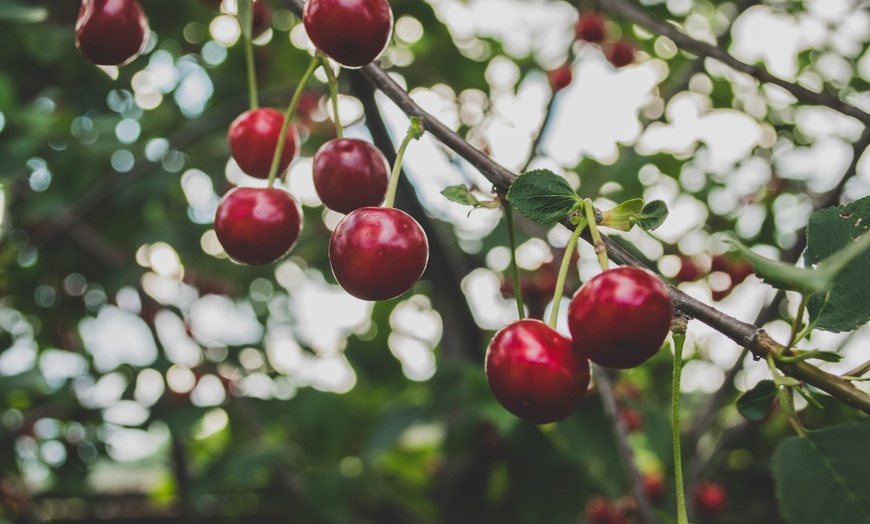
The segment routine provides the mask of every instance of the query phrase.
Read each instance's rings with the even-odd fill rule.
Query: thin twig
[[[801,101],[809,104],[825,106],[857,119],[866,125],[870,125],[870,114],[826,92],[815,92],[794,82],[787,81],[772,74],[763,66],[748,64],[739,60],[723,49],[711,44],[697,40],[687,35],[674,26],[654,19],[640,8],[624,0],[593,0],[599,8],[614,13],[655,33],[666,36],[685,49],[697,54],[720,61],[734,70],[751,76],[763,83],[768,83],[781,87]]]

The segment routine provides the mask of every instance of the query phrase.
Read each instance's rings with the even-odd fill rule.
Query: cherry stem
[[[518,319],[524,319],[524,306],[522,296],[520,280],[518,267],[516,259],[516,249],[517,249],[513,216],[513,212],[511,204],[505,198],[501,198],[501,202],[504,212],[507,225],[509,242],[511,255],[510,264],[514,287],[514,292],[518,313]]]
[[[800,329],[809,299],[809,295],[803,295],[797,311],[792,323],[789,341],[785,348],[785,352],[791,350],[797,342],[799,342],[805,335],[805,331],[801,333]]]
[[[590,230],[591,238],[592,236],[594,250],[598,258],[602,270],[606,272],[609,268],[606,246],[598,230],[594,207],[591,200],[587,198],[584,201],[584,205],[586,217]]]
[[[548,323],[549,327],[555,329],[561,300],[564,292],[564,286],[571,258],[576,248],[576,245],[580,235],[586,226],[587,219],[581,216],[566,246],[560,267],[553,298],[551,314]]]
[[[320,58],[325,72],[327,76],[331,102],[333,107],[333,115],[336,132],[336,137],[339,139],[343,138],[343,130],[339,115],[338,90],[338,84],[337,77],[326,55],[319,51],[316,53]]]
[[[683,476],[681,446],[680,413],[681,374],[683,361],[682,356],[686,334],[686,318],[678,317],[672,326],[672,335],[674,351],[672,386],[672,431],[674,466],[676,499],[677,503],[677,524],[688,524]]]
[[[258,98],[257,81],[255,71],[255,64],[252,39],[247,36],[244,40],[245,57],[246,61],[248,87],[249,91],[250,109],[254,110],[259,108]]]
[[[305,86],[312,75],[321,62],[318,57],[313,57],[307,69],[297,85],[296,89],[284,115],[284,124],[280,133],[270,168],[267,187],[271,188],[277,175],[278,167],[283,150],[284,143],[289,129],[292,124],[291,120],[297,105]]]
[[[403,141],[397,151],[395,160],[390,177],[390,180],[386,196],[385,202],[383,207],[388,208],[393,207],[398,186],[398,182],[401,172],[402,161],[406,150],[411,141],[418,139],[424,134],[422,122],[418,117],[411,117],[411,124]]]

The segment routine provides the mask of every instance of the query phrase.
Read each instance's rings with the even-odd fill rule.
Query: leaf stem
[[[678,318],[672,328],[674,351],[672,386],[672,432],[675,485],[677,504],[677,524],[688,524],[683,476],[681,448],[680,413],[681,374],[683,361],[682,356],[685,339],[685,324],[678,328],[677,324],[681,319],[684,323],[686,319]]]
[[[337,138],[339,139],[343,138],[343,130],[339,114],[338,91],[338,83],[336,75],[326,55],[319,51],[317,53],[320,58],[325,72],[327,76],[330,93],[330,97],[333,108],[333,115]]]
[[[561,300],[564,292],[564,286],[571,258],[576,248],[576,245],[580,235],[586,226],[586,218],[581,216],[566,246],[558,275],[553,299],[552,308],[548,324],[551,328],[555,329],[557,319]]]
[[[422,121],[416,117],[411,117],[411,124],[403,141],[397,151],[395,160],[391,175],[384,205],[383,207],[392,208],[394,203],[404,155],[407,148],[411,141],[420,138],[423,133]]]
[[[800,304],[792,323],[789,341],[784,350],[786,352],[790,351],[794,346],[798,342],[807,334],[800,331],[806,309],[809,299],[809,295],[804,294],[802,296]]]
[[[504,211],[508,232],[508,237],[511,255],[510,264],[514,288],[514,295],[518,312],[518,319],[524,319],[524,306],[522,296],[521,286],[518,267],[516,259],[516,251],[517,247],[513,217],[513,208],[506,198],[500,199]]]
[[[609,269],[609,265],[606,247],[599,231],[598,231],[594,208],[591,199],[584,199],[584,205],[586,217],[593,242],[594,250],[598,258],[601,267],[603,271],[607,271]]]
[[[280,133],[270,168],[267,187],[271,188],[277,175],[278,167],[283,150],[284,143],[289,129],[292,124],[292,117],[305,86],[316,69],[320,65],[320,61],[315,55],[312,59],[306,71],[300,79],[292,98],[284,115],[284,125]]]

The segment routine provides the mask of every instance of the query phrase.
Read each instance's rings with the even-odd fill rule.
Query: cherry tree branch
[[[763,83],[769,83],[783,88],[804,103],[829,107],[845,115],[853,117],[862,122],[865,126],[870,125],[870,114],[859,108],[844,101],[830,93],[813,91],[796,83],[785,80],[770,73],[764,66],[748,64],[739,60],[720,47],[695,39],[680,31],[677,27],[657,20],[649,16],[639,7],[625,0],[592,0],[599,8],[618,15],[655,33],[666,36],[685,49],[699,55],[717,60],[734,70],[751,76]]]

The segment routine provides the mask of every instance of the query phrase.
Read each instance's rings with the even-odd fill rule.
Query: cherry
[[[605,19],[601,14],[595,11],[586,11],[580,15],[575,25],[575,35],[576,39],[593,43],[601,43],[605,38],[606,31],[605,28]]]
[[[523,319],[509,324],[497,332],[488,347],[485,359],[486,376],[492,393],[502,406],[517,417],[538,424],[552,423],[568,417],[574,410],[587,390],[590,379],[589,363],[582,353],[573,348],[570,340],[539,320]]]
[[[547,74],[548,81],[552,91],[555,93],[565,88],[572,82],[573,76],[570,64],[563,64],[563,65],[555,69],[548,71]]]
[[[724,488],[719,484],[711,482],[702,482],[696,486],[693,492],[693,501],[696,511],[700,514],[707,517],[714,518],[720,515],[724,512],[726,505],[726,493]]]
[[[617,414],[623,423],[628,433],[634,433],[643,429],[643,424],[644,420],[642,414],[635,410],[630,408],[621,408]]]
[[[315,46],[337,62],[347,67],[361,67],[375,60],[384,50],[390,38],[393,24],[393,15],[387,0],[308,0],[305,4],[303,14],[303,23],[309,37]]]
[[[646,496],[652,504],[659,504],[663,502],[665,497],[665,485],[663,477],[657,473],[649,473],[642,475],[643,490]]]
[[[274,109],[266,108],[245,111],[235,119],[230,126],[228,133],[228,141],[232,155],[243,172],[256,178],[267,179],[280,133],[285,122],[284,114]],[[299,140],[295,127],[291,124],[287,132],[278,168],[278,173],[283,172],[289,165],[297,153]]]
[[[697,262],[691,257],[684,255],[680,257],[680,268],[678,272],[674,277],[674,280],[678,282],[693,282],[698,280],[703,276],[704,272]]]
[[[252,4],[252,34],[253,38],[259,37],[269,29],[271,20],[271,8],[262,1],[255,1]]]
[[[630,42],[623,39],[615,42],[608,46],[605,51],[605,57],[614,67],[619,68],[629,65],[634,61],[635,55],[635,46]]]
[[[371,144],[357,139],[348,138],[330,140],[321,147],[314,156],[312,170],[314,186],[323,204],[330,209],[346,214],[360,207],[379,205],[384,199],[389,179],[389,166],[382,152]]]
[[[591,361],[603,366],[621,369],[636,367],[650,358],[657,352],[668,334],[672,317],[672,305],[667,288],[657,276],[647,270],[631,267],[621,267],[598,274],[581,286],[570,302],[568,314],[569,329],[574,340],[574,345],[583,351]]]
[[[394,298],[409,290],[419,279],[427,266],[429,249],[426,235],[420,225],[406,213],[395,208],[361,207],[344,217],[332,233],[329,245],[329,259],[333,274],[340,285],[350,294],[360,299],[374,301]]]
[[[140,4],[135,0],[83,0],[76,23],[76,44],[81,53],[94,64],[107,66],[114,65],[123,65],[133,60],[144,49],[150,30],[148,20]]]
[[[616,505],[609,500],[600,495],[594,495],[587,500],[586,507],[587,524],[627,524],[627,520],[625,516]]]
[[[292,195],[285,190],[274,188],[234,188],[224,195],[217,207],[214,226],[218,239],[226,253],[234,260],[241,263],[253,265],[267,264],[279,259],[289,252],[298,240],[302,229],[302,215],[300,205]]]

